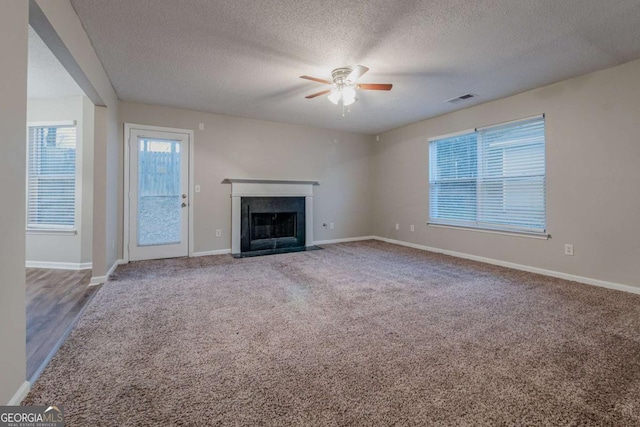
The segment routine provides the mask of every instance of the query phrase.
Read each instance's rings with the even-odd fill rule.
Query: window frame
[[[54,121],[28,122],[26,129],[27,133],[26,166],[26,177],[25,200],[26,204],[25,221],[26,230],[27,234],[58,235],[77,235],[78,225],[79,189],[79,181],[80,175],[79,162],[80,158],[79,153],[79,138],[77,120],[64,120],[62,121]],[[75,132],[75,145],[74,149],[75,153],[74,176],[74,196],[73,219],[73,224],[71,225],[36,223],[29,223],[30,206],[29,202],[30,192],[30,166],[30,128],[53,128],[55,127],[73,127]]]
[[[547,184],[546,175],[546,117],[544,113],[532,116],[509,121],[428,138],[428,149],[429,155],[428,168],[428,186],[429,196],[427,201],[428,205],[428,216],[427,225],[438,228],[455,229],[495,234],[510,235],[540,239],[548,239],[552,236],[548,235],[547,222],[546,191]],[[544,229],[540,231],[522,228],[508,224],[501,224],[493,225],[479,220],[478,215],[479,206],[486,201],[479,196],[481,184],[486,178],[482,172],[481,157],[482,143],[479,137],[481,131],[488,129],[529,122],[537,119],[543,119],[544,149],[544,170],[543,182],[544,206]],[[438,219],[432,217],[434,207],[431,203],[433,184],[446,182],[446,179],[432,180],[432,164],[433,142],[473,134],[477,134],[476,147],[478,154],[476,161],[476,172],[475,177],[468,179],[475,182],[476,188],[475,205],[476,203],[475,221],[471,221],[451,219]]]

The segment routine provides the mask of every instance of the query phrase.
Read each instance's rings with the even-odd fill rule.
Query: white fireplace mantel
[[[221,182],[231,184],[232,212],[231,243],[231,254],[239,254],[241,251],[241,197],[305,197],[305,246],[313,246],[313,186],[319,185],[319,181],[258,179],[239,179],[227,178]]]

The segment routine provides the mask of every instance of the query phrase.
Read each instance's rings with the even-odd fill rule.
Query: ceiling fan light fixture
[[[343,95],[341,90],[338,88],[333,88],[328,96],[328,98],[332,103],[337,105],[340,101],[341,100]]]
[[[356,101],[357,101],[357,97],[355,89],[352,87],[348,87],[348,86],[343,88],[342,93],[343,105],[348,106],[352,104]]]
[[[328,94],[328,98],[333,104],[337,105],[341,104],[343,108],[343,116],[346,109],[343,107],[347,107],[358,101],[357,90],[388,91],[392,89],[392,84],[366,83],[357,83],[358,79],[370,69],[361,65],[356,65],[354,68],[348,67],[337,68],[332,71],[331,75],[333,82],[326,80],[304,75],[299,77],[304,79],[332,86],[333,87],[304,97],[310,99],[323,95]]]

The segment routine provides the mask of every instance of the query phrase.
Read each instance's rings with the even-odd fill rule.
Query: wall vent
[[[446,102],[451,103],[457,103],[473,98],[475,98],[477,95],[469,93],[447,100]]]

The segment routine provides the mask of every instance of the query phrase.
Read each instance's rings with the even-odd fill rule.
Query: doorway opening
[[[27,380],[34,381],[62,343],[74,324],[78,316],[100,286],[91,286],[93,241],[93,183],[95,106],[34,29],[30,25],[28,49],[27,116],[26,207],[26,324]]]

